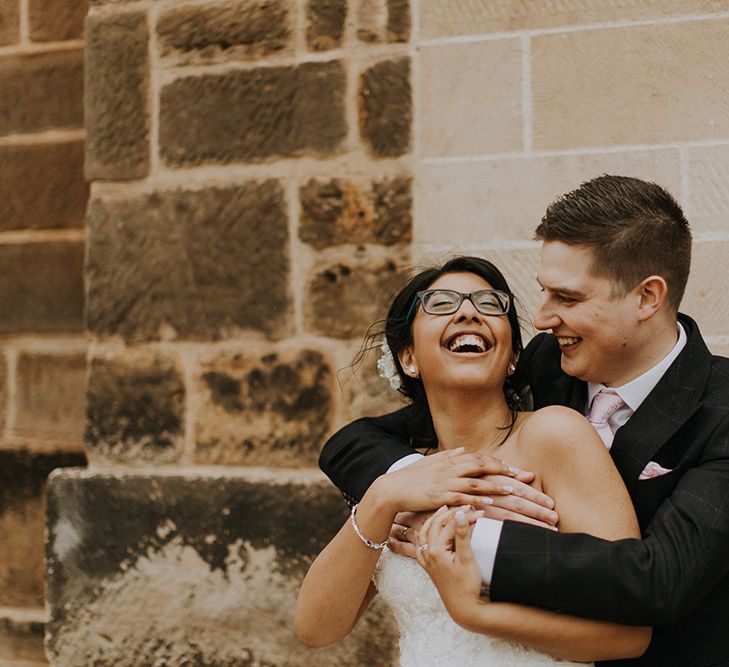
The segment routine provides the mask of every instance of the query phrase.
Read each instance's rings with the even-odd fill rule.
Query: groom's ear
[[[640,320],[647,320],[654,316],[662,307],[666,301],[668,290],[667,283],[663,277],[657,275],[653,275],[646,278],[637,285],[635,289],[639,298],[639,307],[638,316]]]

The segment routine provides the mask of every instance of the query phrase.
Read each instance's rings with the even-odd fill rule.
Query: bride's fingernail
[[[510,485],[504,485],[500,488],[506,493],[511,493],[514,491],[514,487]]]
[[[467,522],[463,511],[461,510],[460,510],[456,512],[455,517],[456,524],[460,526],[466,525]]]
[[[494,502],[493,498],[486,496],[487,497],[483,497],[481,502],[486,505],[492,505]]]
[[[440,514],[446,510],[448,509],[447,505],[442,505],[436,512],[436,514]]]

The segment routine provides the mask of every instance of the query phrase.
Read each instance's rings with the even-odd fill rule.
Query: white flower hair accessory
[[[385,337],[384,337],[380,347],[382,354],[377,361],[377,370],[380,377],[388,381],[392,389],[399,390],[402,386],[402,380],[398,372],[396,363],[392,352]]]

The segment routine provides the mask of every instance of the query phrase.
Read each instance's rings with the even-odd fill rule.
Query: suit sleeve
[[[669,497],[662,503],[641,541],[633,539],[609,542],[585,534],[564,534],[506,521],[499,544],[491,587],[491,599],[538,606],[576,615],[634,625],[658,626],[672,624],[689,614],[709,595],[729,570],[729,419],[723,419],[704,449],[701,462],[686,471]]]
[[[400,410],[381,417],[360,419],[344,427],[337,432],[325,443],[319,458],[319,466],[350,502],[358,502],[375,479],[386,472],[392,463],[414,452],[409,443],[410,435],[408,431],[409,418],[412,408],[408,406]]]

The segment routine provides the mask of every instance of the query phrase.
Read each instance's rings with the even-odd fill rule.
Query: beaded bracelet
[[[383,549],[389,543],[389,536],[385,541],[378,543],[372,541],[363,535],[356,521],[356,511],[359,504],[355,504],[352,508],[351,513],[351,522],[355,532],[362,542],[369,548],[379,550]]]

